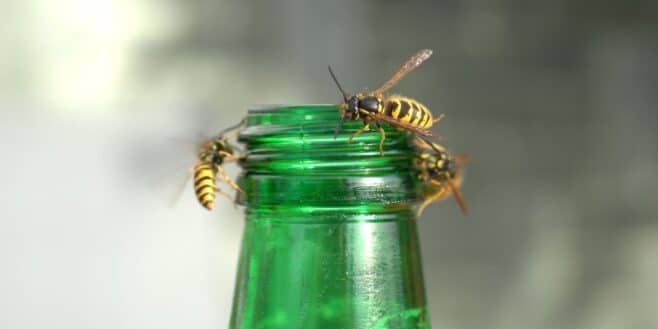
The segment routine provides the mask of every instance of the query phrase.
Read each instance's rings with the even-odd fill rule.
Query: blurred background
[[[419,48],[434,48],[434,57],[400,83],[394,90],[420,100],[447,118],[437,126],[450,150],[471,154],[463,190],[471,212],[464,218],[453,200],[432,205],[419,224],[433,328],[658,328],[658,281],[658,129],[658,3],[654,1],[414,1],[229,1],[30,0],[2,2],[0,31],[0,147],[4,169],[0,173],[0,328],[225,328],[228,323],[242,222],[242,210],[222,201],[212,214],[198,206],[189,185],[173,209],[167,206],[169,186],[179,185],[195,155],[191,141],[239,121],[251,105],[275,103],[331,103],[340,100],[325,67],[331,63],[346,89],[374,88],[404,59]]]

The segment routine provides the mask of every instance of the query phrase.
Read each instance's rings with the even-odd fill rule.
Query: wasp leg
[[[243,194],[245,194],[244,190],[237,185],[225,172],[221,166],[217,165],[215,166],[217,170],[217,171],[224,181],[236,190],[242,193]]]
[[[376,122],[376,125],[379,131],[381,136],[379,146],[380,155],[383,156],[384,154],[383,149],[383,145],[386,138],[385,132],[384,130],[379,122]]]
[[[240,153],[243,153],[244,152],[243,148],[240,147],[234,144],[230,143],[228,143],[233,149]]]
[[[241,149],[238,146],[233,143],[229,142],[228,140],[236,137],[242,131],[243,130],[239,129],[229,133],[231,134],[222,135],[220,141],[225,142],[230,146],[233,148],[237,149]]]
[[[241,157],[225,151],[219,151],[218,153],[220,156],[225,158],[231,161],[236,161],[240,160]]]
[[[215,192],[216,192],[222,195],[227,198],[231,201],[233,201],[233,199],[231,195],[218,188],[215,188]]]
[[[447,187],[445,183],[434,179],[430,179],[429,184],[433,185],[437,189],[429,195],[425,195],[423,202],[419,208],[417,212],[417,217],[420,217],[427,206],[434,202],[445,198],[450,195],[453,190],[449,184]]]
[[[445,114],[441,113],[443,114],[439,114],[435,119],[432,120],[433,124],[435,124],[442,120],[445,116]]]
[[[236,129],[236,130],[230,133],[231,134],[226,134],[220,139],[223,141],[225,141],[232,138],[236,136],[240,133],[241,129]]]
[[[236,203],[235,198],[234,198],[229,194],[225,192],[218,188],[215,188],[215,192],[216,192],[222,195],[227,198],[227,199],[233,203],[235,209],[237,209],[237,207]]]
[[[438,193],[434,195],[427,198],[423,200],[423,202],[419,207],[416,213],[416,218],[420,218],[426,207],[430,205],[432,203],[442,198],[442,193]]]
[[[433,179],[430,181],[438,186],[444,186],[442,189],[429,198],[441,199],[447,197],[451,195],[455,198],[463,214],[466,215],[467,213],[467,209],[466,205],[465,200],[458,185],[451,181],[443,182]]]
[[[351,143],[352,139],[355,137],[356,137],[365,131],[369,130],[369,122],[367,122],[362,128],[358,130],[348,138],[348,144]]]
[[[224,141],[231,138],[240,133],[245,123],[244,119],[237,124],[233,126],[231,126],[225,129],[219,133],[219,136],[222,136],[221,140]],[[230,135],[226,133],[231,132]]]

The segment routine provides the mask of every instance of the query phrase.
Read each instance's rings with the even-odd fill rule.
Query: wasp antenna
[[[439,152],[444,152],[444,150],[438,149],[436,144],[427,138],[426,137],[417,135],[416,137],[421,140],[427,145],[435,151],[441,153]]]
[[[343,124],[345,120],[345,117],[343,116],[340,121],[334,133],[334,140],[336,139],[339,132],[342,128]]]
[[[345,102],[349,101],[348,100],[348,98],[347,94],[342,87],[338,81],[330,65],[328,65],[328,69],[332,78],[337,86],[343,97]]]
[[[460,154],[455,156],[455,159],[458,165],[461,165],[466,163],[470,161],[470,156],[467,154]]]
[[[233,125],[226,128],[219,133],[218,136],[221,136],[227,133],[228,132],[236,130],[245,124],[245,119],[242,119],[237,123]]]

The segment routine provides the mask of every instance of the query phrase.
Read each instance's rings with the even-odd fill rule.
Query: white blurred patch
[[[29,50],[33,97],[49,105],[50,109],[83,110],[107,110],[121,101],[124,84],[130,80],[130,66],[138,49],[134,46],[140,40],[157,38],[170,32],[172,28],[167,28],[168,22],[172,22],[165,11],[146,2],[99,0],[94,1],[66,0],[64,1],[36,1],[30,6],[32,10],[27,18],[31,23],[28,29],[16,31],[23,35],[24,45]]]

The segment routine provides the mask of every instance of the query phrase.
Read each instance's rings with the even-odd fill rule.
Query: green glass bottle
[[[338,329],[431,328],[426,302],[416,223],[411,207],[416,200],[415,187],[417,182],[412,169],[414,155],[405,133],[388,128],[383,157],[378,152],[379,132],[366,132],[347,145],[346,138],[363,124],[359,122],[346,123],[341,133],[335,141],[332,135],[340,117],[335,105],[305,105],[251,110],[239,138],[246,146],[248,157],[242,162],[243,172],[240,181],[248,196],[238,201],[246,206],[246,223],[242,243],[230,327],[234,329],[264,329],[325,328]]]

